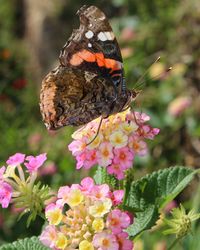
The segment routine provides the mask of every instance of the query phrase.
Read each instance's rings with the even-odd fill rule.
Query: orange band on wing
[[[104,67],[108,69],[111,69],[111,72],[116,70],[120,70],[122,66],[121,67],[121,63],[113,59],[105,58],[103,53],[93,53],[84,49],[84,50],[78,52],[74,54],[70,60],[70,64],[74,66],[78,66],[79,65],[83,62],[85,61],[91,63],[96,62],[99,67]]]
[[[95,54],[91,53],[92,52],[85,50],[81,50],[83,51],[78,52],[78,54],[84,61],[91,62],[95,62],[96,60]]]
[[[78,54],[77,52],[76,54],[74,54],[70,60],[70,64],[74,66],[78,66],[79,65],[83,62],[83,60]]]
[[[95,53],[96,61],[98,66],[101,67],[105,66],[105,59],[103,53]]]

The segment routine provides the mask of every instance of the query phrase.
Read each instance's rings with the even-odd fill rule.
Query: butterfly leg
[[[90,142],[86,144],[86,146],[90,145],[97,137],[99,133],[102,123],[103,119],[106,119],[102,116],[101,115],[101,119],[99,123],[98,128],[95,135]]]

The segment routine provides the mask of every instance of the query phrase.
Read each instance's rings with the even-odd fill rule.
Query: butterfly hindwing
[[[113,108],[112,104],[115,97],[115,91],[112,82],[93,73],[85,71],[80,71],[79,69],[75,69],[59,66],[48,74],[43,80],[40,98],[40,107],[46,127],[49,129],[54,130],[67,125],[75,125],[77,126],[85,124],[94,119],[102,115],[107,117]]]

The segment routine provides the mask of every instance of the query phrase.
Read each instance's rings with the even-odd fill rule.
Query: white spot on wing
[[[89,82],[97,75],[94,73],[85,71],[85,73],[84,73],[86,81]]]
[[[105,32],[105,34],[108,40],[114,40],[115,37],[113,32]]]
[[[91,48],[92,46],[92,44],[90,43],[88,43],[88,47]]]
[[[105,19],[105,15],[104,15],[100,17],[99,20],[101,21]]]
[[[107,32],[101,32],[98,34],[98,38],[100,41],[113,40],[114,40],[115,37],[113,32],[105,31]]]
[[[106,37],[105,32],[100,32],[98,35],[98,39],[101,41],[106,41],[107,39],[107,35]]]
[[[93,37],[94,35],[94,33],[90,30],[85,33],[85,37],[89,39]]]

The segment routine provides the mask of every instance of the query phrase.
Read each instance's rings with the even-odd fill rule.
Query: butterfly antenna
[[[172,70],[172,67],[167,68],[164,72],[163,72],[151,78],[151,80],[155,80],[160,77],[164,77],[168,72]]]
[[[151,78],[151,80],[156,80],[158,78],[166,76],[167,73],[172,70],[172,67],[170,67],[163,72]],[[145,82],[141,82],[140,84],[136,86],[137,87],[133,89],[137,90],[137,88],[139,88],[143,85],[144,85]]]
[[[85,145],[87,146],[91,144],[97,137],[99,133],[102,123],[102,122],[104,118],[101,116],[101,119],[99,123],[97,131],[95,135],[92,140],[88,143]]]
[[[142,83],[143,84],[144,84],[144,80],[143,82],[145,76],[146,76],[152,66],[159,61],[161,57],[159,56],[149,67],[148,69],[147,67],[147,69],[142,76],[141,75],[135,84],[135,88],[140,87]]]

